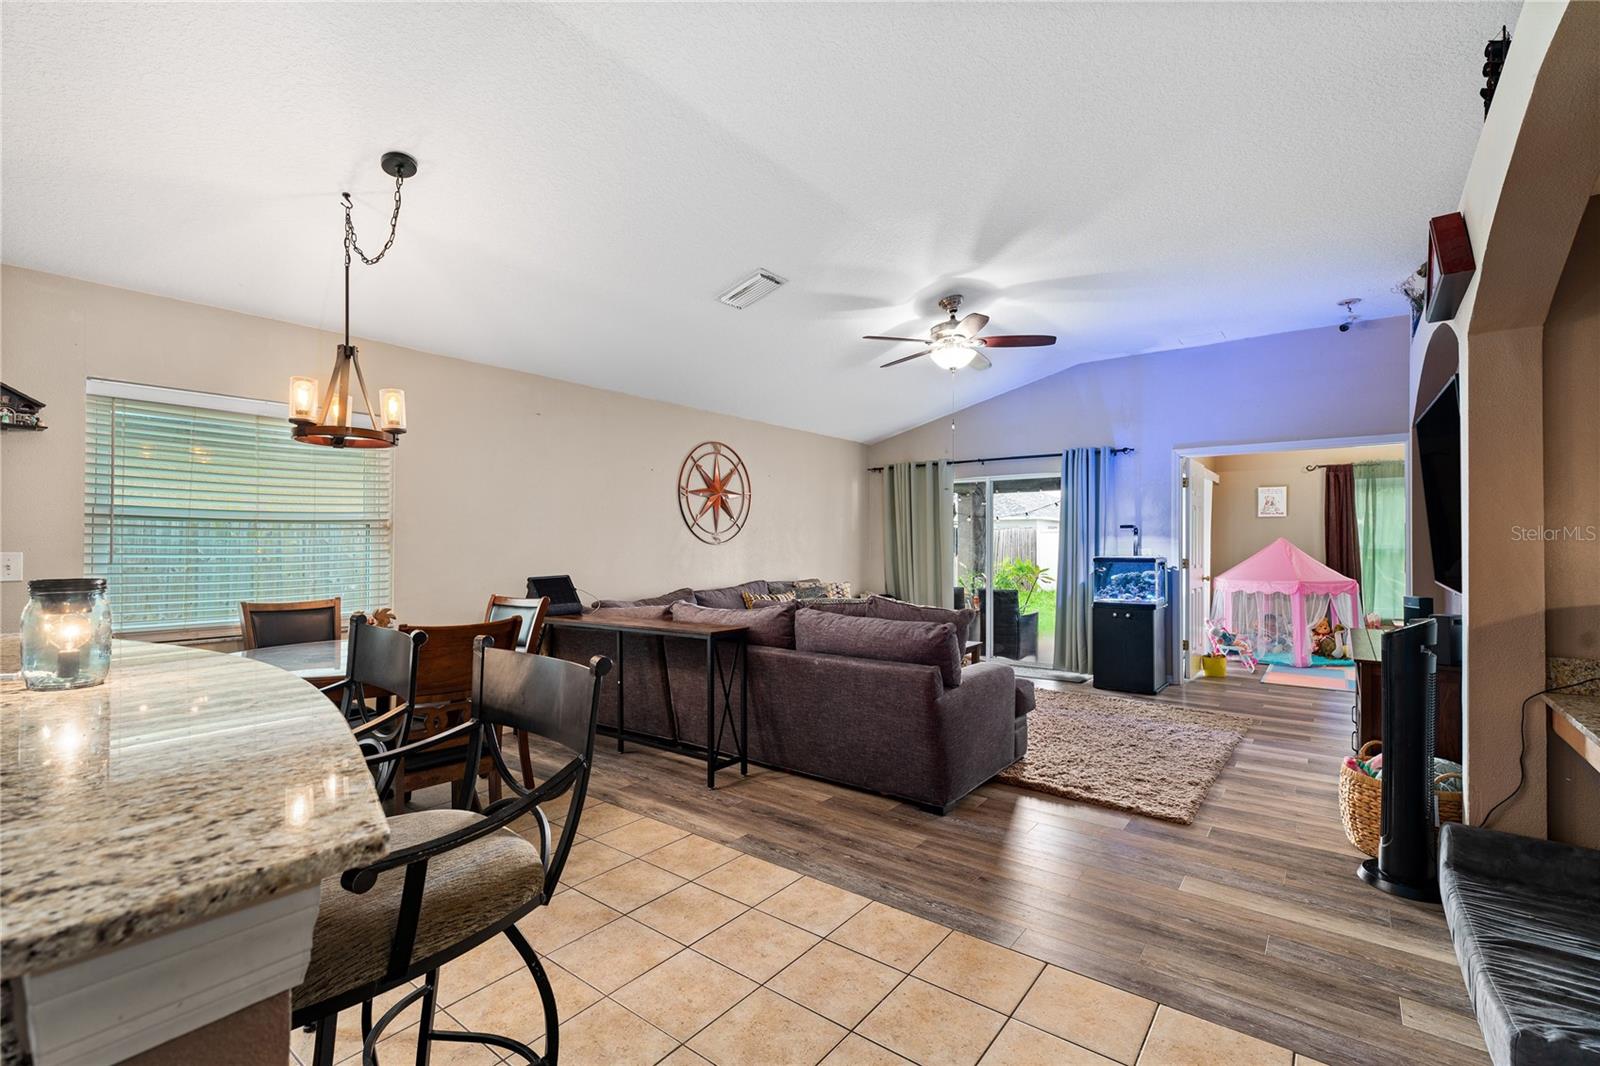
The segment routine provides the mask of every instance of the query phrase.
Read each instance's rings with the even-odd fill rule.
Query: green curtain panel
[[[1061,484],[1061,512],[1057,576],[1057,620],[1054,655],[1056,668],[1077,673],[1091,673],[1092,558],[1102,552],[1110,500],[1111,452],[1105,447],[1074,448],[1063,453]]]
[[[918,463],[901,463],[884,466],[884,553],[886,593],[895,598],[922,605],[947,606],[954,586],[954,519],[952,474],[947,460]]]
[[[1405,519],[1406,503],[1404,465],[1402,461],[1376,461],[1354,464],[1355,501],[1360,560],[1360,580],[1363,612],[1377,611],[1385,620],[1401,617],[1405,578]]]

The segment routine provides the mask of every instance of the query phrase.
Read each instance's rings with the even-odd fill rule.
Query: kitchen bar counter
[[[1544,699],[1550,709],[1550,724],[1557,735],[1598,771],[1600,771],[1600,696],[1570,691],[1545,694]]]
[[[336,707],[303,681],[270,666],[198,649],[117,641],[109,678],[103,686],[58,692],[28,692],[15,679],[0,684],[0,974],[20,996],[36,1063],[110,1061],[165,1041],[295,985],[303,974],[321,879],[384,853],[388,829],[358,749]],[[90,1009],[92,999],[132,994],[149,1001],[115,1013]],[[160,987],[167,972],[179,986]]]

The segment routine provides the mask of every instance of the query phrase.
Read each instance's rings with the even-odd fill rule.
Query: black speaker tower
[[[1366,860],[1357,871],[1364,881],[1382,890],[1407,899],[1436,903],[1440,901],[1437,873],[1436,810],[1432,773],[1435,745],[1436,697],[1436,621],[1430,617],[1384,633],[1382,640],[1382,732],[1383,752],[1381,833],[1378,858]]]

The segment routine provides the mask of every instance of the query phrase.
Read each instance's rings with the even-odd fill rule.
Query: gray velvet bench
[[[1495,1066],[1559,1066],[1600,1063],[1600,851],[1455,824],[1445,824],[1440,844],[1440,882],[1443,904],[1454,945],[1481,1030]]]

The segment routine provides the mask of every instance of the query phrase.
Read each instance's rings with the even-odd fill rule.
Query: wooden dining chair
[[[531,598],[491,595],[483,618],[485,622],[497,621],[507,617],[516,616],[523,620],[519,632],[517,650],[538,651],[550,603],[549,597]]]
[[[515,615],[524,619],[518,640],[519,650],[535,654],[539,651],[550,604],[550,597],[528,598],[492,595],[485,612],[485,622]],[[524,787],[532,788],[535,778],[528,733],[519,731],[517,735],[519,758]]]
[[[446,626],[400,625],[399,633],[426,631],[427,639],[419,651],[414,701],[398,739],[401,747],[413,746],[464,721],[470,712],[473,648],[475,638],[486,637],[493,647],[514,650],[522,618],[513,616],[490,622]],[[453,789],[453,801],[460,805],[470,805],[474,796],[461,797],[454,794],[464,777],[462,770],[466,752],[464,743],[435,746],[397,761],[390,810],[400,814],[411,791],[447,782]],[[480,773],[488,775],[491,800],[500,799],[501,778],[490,759],[481,760]]]
[[[240,602],[242,647],[247,650],[301,643],[337,640],[340,632],[341,597],[327,599],[283,602]]]

